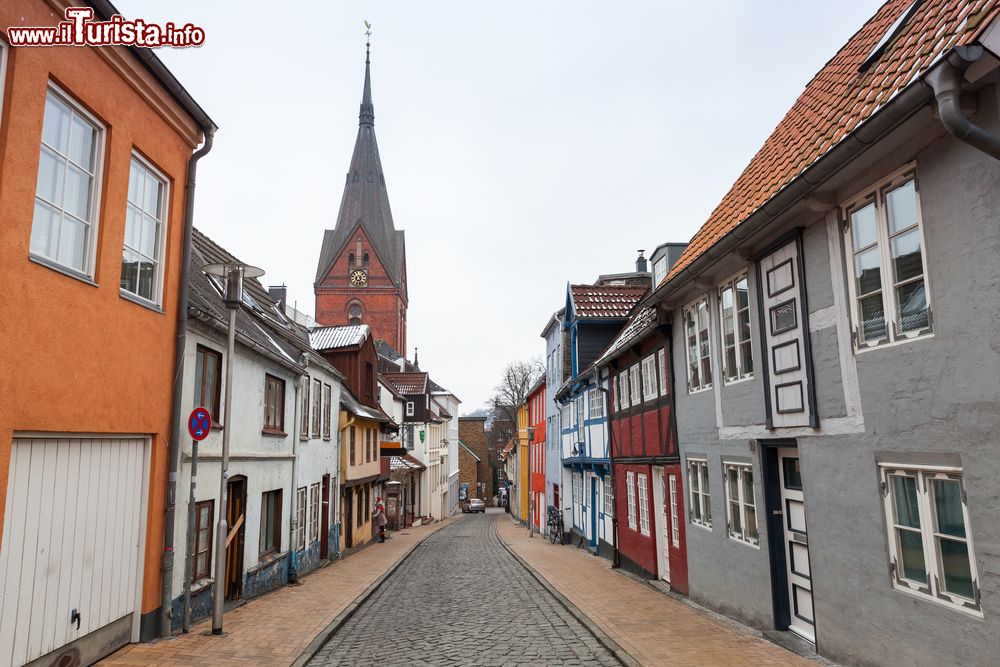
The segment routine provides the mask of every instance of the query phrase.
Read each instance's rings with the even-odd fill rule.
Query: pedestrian
[[[384,543],[386,538],[386,529],[387,519],[385,506],[380,496],[375,498],[375,505],[372,511],[372,517],[375,525],[378,531],[378,539],[379,543]]]
[[[493,506],[495,506],[495,507],[499,506],[499,496],[496,494],[494,494],[493,499]]]

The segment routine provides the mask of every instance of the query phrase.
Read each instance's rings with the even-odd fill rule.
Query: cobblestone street
[[[470,515],[438,531],[420,545],[313,658],[312,665],[367,664],[390,665],[462,664],[495,665],[530,664],[615,665],[620,663],[529,574],[501,545],[493,525],[496,520],[510,520],[506,515]]]

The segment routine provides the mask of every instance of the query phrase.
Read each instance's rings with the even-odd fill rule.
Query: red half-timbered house
[[[613,472],[618,559],[621,566],[642,575],[662,580],[679,592],[686,594],[688,590],[684,516],[684,500],[671,389],[669,326],[655,308],[639,308],[632,315],[628,323],[596,363],[611,381],[611,461]]]

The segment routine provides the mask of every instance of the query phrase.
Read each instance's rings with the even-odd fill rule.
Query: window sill
[[[214,583],[214,578],[210,577],[205,577],[194,581],[191,586],[191,594],[193,595],[211,587]]]
[[[696,526],[704,530],[709,532],[713,532],[711,524],[706,524],[692,520],[690,522],[691,525]]]
[[[705,393],[709,392],[713,389],[713,385],[706,385],[708,386],[701,387],[697,389],[688,389],[688,395],[693,395]]]
[[[942,606],[950,609],[983,620],[984,616],[982,609],[975,609],[961,606],[957,604],[935,597],[930,594],[919,592],[893,581],[893,588],[897,591],[918,599]]]
[[[261,433],[264,436],[285,438],[288,434],[284,432],[275,430],[263,429]]]
[[[854,351],[856,356],[871,352],[888,348],[892,348],[918,341],[933,339],[936,335],[932,332],[908,338],[902,338],[889,342],[884,342],[873,346],[861,347],[856,347]]]
[[[29,260],[44,267],[94,287],[99,287],[99,284],[94,281],[90,276],[76,271],[47,258],[37,255],[29,253]]]
[[[736,379],[729,381],[725,381],[723,386],[728,387],[740,384],[745,383],[754,379],[754,375],[752,374]]]
[[[120,290],[120,297],[123,299],[136,304],[147,309],[162,315],[166,312],[157,304],[125,290]]]
[[[731,541],[745,545],[758,550],[760,549],[759,542],[752,542],[741,538],[732,534],[727,535]]]

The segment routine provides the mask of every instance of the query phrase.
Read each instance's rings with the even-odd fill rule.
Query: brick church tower
[[[404,232],[394,227],[374,130],[374,112],[371,94],[369,45],[366,45],[365,77],[359,120],[359,128],[335,228],[325,231],[314,286],[316,302],[315,315],[317,323],[325,325],[369,324],[375,339],[383,339],[402,355],[406,356],[406,330],[407,292]]]

